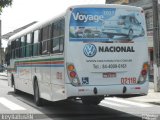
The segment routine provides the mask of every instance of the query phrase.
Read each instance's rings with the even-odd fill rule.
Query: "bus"
[[[37,23],[9,38],[7,51],[8,77],[8,82],[11,87],[14,87],[14,92],[22,91],[33,95],[35,104],[39,106],[42,105],[42,100],[55,101],[80,98],[84,104],[98,105],[106,96],[137,96],[146,95],[148,92],[148,64],[147,39],[144,12],[142,8],[123,5],[80,5],[69,7],[64,14],[47,20],[47,21]]]

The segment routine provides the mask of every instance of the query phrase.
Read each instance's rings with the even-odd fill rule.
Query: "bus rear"
[[[89,103],[98,104],[102,100],[104,96],[108,95],[115,96],[139,95],[143,95],[147,94],[148,90],[148,67],[147,58],[148,60],[147,51],[147,42],[145,20],[143,11],[141,8],[125,6],[117,5],[107,5],[101,6],[81,6],[71,7],[67,13],[69,25],[65,27],[69,29],[69,32],[66,36],[68,40],[66,44],[66,83],[67,97],[81,97],[83,102],[88,104]]]

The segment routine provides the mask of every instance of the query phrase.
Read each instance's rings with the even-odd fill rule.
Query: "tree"
[[[3,8],[8,6],[12,5],[12,0],[0,0],[0,15],[1,13]]]

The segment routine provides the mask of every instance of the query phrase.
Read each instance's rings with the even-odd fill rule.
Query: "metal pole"
[[[153,37],[154,53],[154,64],[153,62],[154,70],[154,89],[157,93],[158,92],[160,91],[160,63],[159,65],[160,61],[160,55],[159,57],[160,53],[159,49],[160,45],[159,37],[160,39],[159,34],[159,20],[158,5],[158,0],[152,0],[153,5],[152,10],[153,8]]]
[[[1,42],[1,18],[0,20],[0,64],[2,64],[2,55]]]

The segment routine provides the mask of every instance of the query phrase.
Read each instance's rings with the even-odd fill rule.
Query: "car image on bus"
[[[143,11],[141,8],[122,5],[80,5],[78,6],[72,6],[66,10],[66,13],[43,22],[37,23],[30,27],[16,34],[9,39],[7,51],[8,77],[8,82],[10,86],[14,87],[14,92],[22,91],[33,95],[35,104],[39,106],[42,105],[42,100],[44,99],[50,101],[57,101],[61,100],[81,98],[83,104],[98,105],[106,96],[122,96],[127,97],[146,95],[148,92],[148,62],[147,41],[145,19]],[[117,36],[109,37],[104,33],[104,27],[110,33],[119,31],[120,27],[116,30],[117,27],[113,25],[114,29],[109,29],[111,24],[107,28],[107,24],[104,26],[104,23],[120,16],[128,16],[132,14],[140,24],[143,29],[143,35],[134,37],[130,40],[124,37]],[[125,27],[125,23],[123,23],[122,28],[124,31]]]

